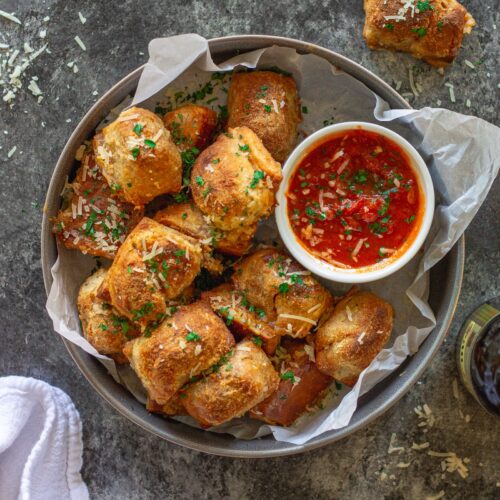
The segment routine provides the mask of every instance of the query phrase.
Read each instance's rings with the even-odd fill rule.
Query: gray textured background
[[[497,0],[463,0],[480,25],[466,41],[456,63],[442,75],[407,56],[369,52],[360,38],[364,17],[361,1],[332,0],[272,1],[250,2],[246,1],[76,0],[0,0],[0,9],[17,13],[26,24],[22,27],[0,18],[0,41],[20,45],[27,39],[34,48],[40,47],[39,30],[45,26],[51,54],[42,55],[27,72],[37,76],[45,97],[40,106],[29,92],[20,94],[12,110],[0,101],[0,192],[0,322],[1,326],[0,373],[37,377],[62,388],[72,397],[82,416],[85,448],[83,474],[93,498],[286,498],[421,499],[445,489],[447,498],[500,498],[499,454],[500,442],[499,422],[482,411],[460,385],[460,401],[455,400],[450,386],[456,375],[454,352],[457,329],[473,306],[500,292],[499,181],[466,234],[467,259],[461,300],[449,336],[422,380],[394,407],[370,427],[337,444],[296,457],[261,461],[246,461],[202,455],[155,439],[117,414],[95,394],[73,364],[47,318],[39,257],[40,209],[54,164],[72,129],[99,94],[146,60],[147,42],[155,37],[195,31],[207,37],[235,34],[258,33],[289,36],[323,45],[357,61],[391,83],[403,81],[401,92],[409,92],[408,68],[414,64],[424,91],[412,104],[416,107],[438,104],[498,123],[499,94],[496,61],[500,23]],[[470,458],[470,476],[464,482],[457,473],[441,473],[440,460],[421,453],[386,454],[392,431],[403,446],[429,439],[434,449]],[[412,408],[425,402],[432,408],[437,421],[425,435]],[[451,103],[444,82],[454,83],[458,102]],[[77,33],[88,46],[84,53],[73,40]],[[65,64],[75,60],[80,72],[74,75]],[[88,18],[84,26],[78,21],[78,10]],[[466,59],[478,65],[474,71],[463,64]],[[6,154],[15,144],[18,150],[10,160]],[[472,418],[468,424],[460,417],[459,410]],[[398,462],[412,463],[408,468],[397,468]]]

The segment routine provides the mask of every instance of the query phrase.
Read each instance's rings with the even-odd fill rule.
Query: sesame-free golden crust
[[[110,259],[114,258],[117,250],[127,235],[139,221],[143,217],[144,209],[125,202],[121,201],[117,193],[110,188],[96,164],[93,153],[90,149],[84,153],[74,181],[69,185],[69,189],[65,203],[66,207],[60,210],[52,220],[54,233],[59,241],[66,247],[70,249],[77,249],[83,253]],[[79,209],[81,205],[81,215]]]
[[[138,206],[146,204],[158,195],[177,192],[181,189],[182,166],[180,154],[168,131],[159,117],[150,111],[142,108],[132,107],[122,112],[116,120],[105,127],[94,137],[93,144],[96,161],[98,165],[111,187],[115,187],[124,200]]]
[[[313,327],[317,326],[331,310],[333,303],[333,298],[329,291],[317,282],[302,266],[285,254],[273,248],[264,248],[255,252],[237,264],[232,279],[236,289],[245,294],[247,301],[264,311],[270,323],[278,333],[298,338],[307,336]],[[305,317],[314,323],[288,317],[288,315]]]
[[[219,425],[232,419],[243,415],[251,408],[263,400],[275,391],[279,383],[279,376],[264,351],[248,338],[237,344],[231,355],[227,356],[227,362],[221,365],[218,370],[202,380],[191,385],[185,392],[186,396],[182,401],[184,406],[190,415],[198,421],[201,426],[206,427]]]
[[[408,52],[415,57],[423,60],[436,67],[443,67],[452,62],[457,55],[461,46],[463,35],[470,32],[475,23],[472,17],[462,5],[455,0],[432,0],[428,2],[430,8],[412,15],[411,7],[406,13],[404,20],[386,19],[386,16],[397,16],[403,4],[398,0],[365,0],[364,5],[366,19],[363,34],[370,49],[378,49],[382,48],[399,51]]]
[[[360,291],[346,297],[337,304],[333,313],[318,330],[316,336],[316,361],[318,369],[350,387],[355,384],[359,375],[372,361],[382,349],[388,340],[392,332],[394,312],[391,305],[372,293],[365,291]]]
[[[154,331],[150,337],[141,337],[127,344],[124,352],[149,395],[157,404],[164,405],[193,377],[208,369],[213,365],[234,346],[234,338],[221,320],[204,301],[200,301],[189,305],[181,307],[171,318],[167,319]]]
[[[155,214],[154,219],[162,224],[171,227],[200,241],[204,246],[224,254],[236,256],[241,256],[248,252],[257,228],[256,224],[249,226],[244,226],[228,231],[223,231],[215,227],[211,222],[209,217],[204,215],[196,205],[192,201],[187,203],[173,204],[159,211]]]
[[[282,178],[280,165],[271,156],[255,133],[245,126],[229,130],[227,134],[220,134],[216,141],[202,152],[195,161],[191,175],[191,188],[194,201],[203,214],[210,217],[212,224],[221,230],[228,231],[247,226],[253,227],[261,219],[270,215],[276,203],[275,193]]]
[[[202,250],[197,241],[175,230],[162,225],[151,219],[144,217],[130,234],[120,248],[109,270],[101,296],[109,295],[112,305],[123,315],[140,324],[142,328],[153,322],[158,322],[167,311],[167,301],[181,295],[183,291],[191,285],[201,268]]]
[[[171,133],[172,139],[181,152],[194,148],[201,150],[208,145],[212,138],[217,125],[217,113],[208,107],[192,104],[186,104],[166,114],[163,118],[164,125]]]
[[[274,159],[281,163],[285,161],[296,143],[298,126],[302,119],[300,109],[300,99],[294,79],[271,71],[252,71],[254,72],[237,73],[233,75],[228,94],[228,128],[247,126],[257,134]]]
[[[279,342],[280,336],[275,330],[267,321],[264,311],[257,309],[251,304],[247,300],[245,295],[238,291],[229,283],[225,283],[215,288],[201,294],[201,298],[208,301],[214,312],[224,319],[230,330],[234,333],[237,338],[246,337],[256,337],[260,338],[263,350],[269,355],[273,354]]]
[[[97,297],[97,291],[106,276],[107,271],[101,268],[84,281],[80,288],[77,300],[77,305],[84,335],[91,345],[101,354],[110,356],[118,363],[126,363],[127,361],[122,351],[126,342],[140,335],[140,330],[126,318],[120,317],[118,313],[112,309],[111,305],[106,303]]]
[[[281,347],[287,354],[280,364],[278,370],[281,374],[288,373],[293,373],[293,380],[289,377],[280,380],[279,386],[275,392],[250,411],[250,417],[261,420],[273,425],[289,426],[293,424],[295,420],[308,411],[324,396],[333,379],[319,370],[306,351],[308,344],[302,340],[287,339],[282,343]],[[309,348],[313,349],[312,342]]]

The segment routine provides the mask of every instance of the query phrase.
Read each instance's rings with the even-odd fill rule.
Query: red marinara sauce
[[[406,155],[398,145],[381,135],[360,129],[354,129],[327,140],[310,151],[297,167],[290,179],[287,194],[288,216],[295,235],[304,247],[312,254],[334,265],[346,268],[359,268],[372,265],[394,256],[411,242],[415,236],[422,217],[423,200],[415,174]]]

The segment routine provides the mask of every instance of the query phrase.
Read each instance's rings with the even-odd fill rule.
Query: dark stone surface
[[[203,455],[160,441],[118,415],[93,391],[74,365],[44,312],[45,299],[39,257],[39,231],[43,201],[53,167],[74,126],[97,97],[92,94],[96,89],[100,94],[146,59],[147,43],[151,38],[195,31],[207,37],[247,33],[263,33],[295,37],[331,48],[364,65],[391,83],[402,80],[401,92],[409,92],[408,68],[414,65],[424,91],[412,104],[416,107],[436,104],[498,122],[498,78],[495,56],[498,52],[498,2],[494,0],[470,0],[465,2],[480,25],[467,40],[455,64],[442,75],[407,56],[367,51],[361,37],[363,19],[362,2],[304,0],[300,2],[268,1],[253,3],[240,0],[204,2],[200,1],[60,0],[1,0],[0,9],[15,13],[25,22],[22,27],[0,18],[0,42],[22,47],[24,40],[36,49],[44,42],[37,35],[44,28],[51,53],[42,55],[28,70],[28,76],[36,75],[45,100],[39,105],[29,92],[21,91],[12,110],[0,102],[0,185],[2,202],[0,206],[0,320],[2,327],[2,347],[0,351],[0,373],[37,377],[64,389],[73,399],[82,416],[85,448],[83,474],[93,498],[354,498],[421,499],[445,489],[447,498],[499,498],[500,492],[499,454],[500,444],[499,422],[486,414],[459,385],[460,403],[454,399],[451,388],[457,373],[454,359],[456,334],[462,321],[476,304],[500,292],[499,181],[466,234],[467,259],[461,299],[449,336],[423,377],[399,403],[369,427],[336,444],[300,456],[262,461],[236,460]],[[464,482],[456,472],[441,474],[440,459],[427,456],[424,451],[387,455],[390,434],[396,432],[398,443],[408,448],[414,442],[430,441],[435,451],[455,451],[459,457],[469,457],[470,476]],[[426,401],[437,420],[425,435],[412,408]],[[454,83],[458,102],[451,104],[444,81]],[[73,40],[78,33],[88,49],[84,53]],[[65,64],[75,60],[80,71],[75,75]],[[481,62],[474,71],[463,64],[465,60]],[[88,19],[84,26],[78,20],[78,10]],[[7,153],[15,144],[18,151],[8,160]],[[460,417],[459,410],[472,418],[468,424]],[[408,468],[397,468],[398,462],[411,463]]]

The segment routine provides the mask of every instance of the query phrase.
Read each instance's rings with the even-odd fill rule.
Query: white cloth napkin
[[[87,487],[83,481],[80,472],[82,464],[82,438],[80,417],[69,396],[59,389],[37,379],[14,376],[0,378],[0,499],[5,500],[85,500],[89,498]]]

